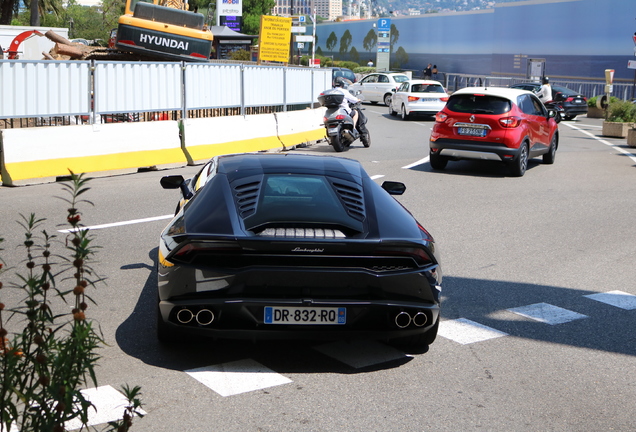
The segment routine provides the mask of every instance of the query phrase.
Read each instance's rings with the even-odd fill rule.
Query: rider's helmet
[[[342,77],[337,77],[334,82],[334,87],[346,87],[347,84],[345,79]]]
[[[542,83],[545,84],[549,84],[549,78],[547,77],[543,77]]]

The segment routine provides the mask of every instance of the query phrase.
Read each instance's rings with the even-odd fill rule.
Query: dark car
[[[167,176],[160,181],[164,188],[181,188],[184,197],[175,217],[161,234],[158,261],[158,338],[163,341],[174,340],[185,334],[236,339],[266,339],[270,338],[323,339],[361,338],[391,340],[414,346],[432,344],[438,331],[442,274],[434,239],[392,195],[401,194],[406,189],[402,183],[386,182],[381,186],[372,180],[357,161],[338,157],[282,154],[240,154],[214,157],[193,179],[185,180],[180,176]]]
[[[437,115],[430,138],[430,164],[433,169],[440,170],[445,168],[449,160],[471,159],[501,161],[508,165],[513,176],[524,176],[530,157],[543,156],[544,163],[550,164],[554,163],[558,142],[558,128],[555,111],[547,109],[533,93],[524,90],[492,87],[486,88],[471,87],[459,90],[453,93],[444,107]]]
[[[342,77],[346,79],[352,83],[354,83],[357,81],[357,77],[351,69],[340,67],[335,67],[333,68],[332,69],[332,86],[336,85],[335,84],[335,79],[339,77]]]
[[[573,120],[578,115],[587,114],[588,110],[587,101],[586,97],[579,93],[566,87],[555,85],[551,85],[552,95],[552,100],[561,103],[564,110],[564,120]],[[536,93],[541,88],[541,83],[531,82],[521,83],[510,86],[512,88],[527,90]]]

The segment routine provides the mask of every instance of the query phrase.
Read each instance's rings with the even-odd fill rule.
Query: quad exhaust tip
[[[201,309],[196,315],[196,320],[198,324],[203,325],[208,325],[212,323],[214,321],[215,317],[214,313],[211,310],[207,309]]]
[[[177,312],[177,313],[176,317],[179,322],[179,323],[184,324],[191,322],[194,317],[194,315],[191,310],[187,309],[182,309]]]

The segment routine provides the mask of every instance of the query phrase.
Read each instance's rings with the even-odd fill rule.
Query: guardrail
[[[514,84],[531,81],[529,79],[518,77],[489,76],[481,75],[462,74],[444,73],[443,82],[448,91],[452,92],[465,87],[479,87],[483,86],[504,87],[508,87]],[[589,98],[596,96],[605,94],[605,81],[584,81],[569,79],[550,78],[551,84],[564,86],[580,93]],[[634,96],[634,85],[631,83],[615,83],[613,85],[613,91],[612,95],[624,100],[631,100]]]

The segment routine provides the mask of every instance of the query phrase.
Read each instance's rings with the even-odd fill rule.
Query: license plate
[[[575,99],[575,101],[573,101],[577,104],[579,104],[583,103],[583,100],[581,99]]]
[[[341,325],[346,323],[346,308],[342,307],[280,307],[265,307],[264,314],[264,320],[265,324],[285,324],[308,325]]]
[[[473,136],[480,137],[485,137],[487,132],[486,129],[460,127],[457,132],[461,135]]]
[[[423,102],[435,102],[439,101],[439,99],[433,98],[421,98],[420,100]]]

